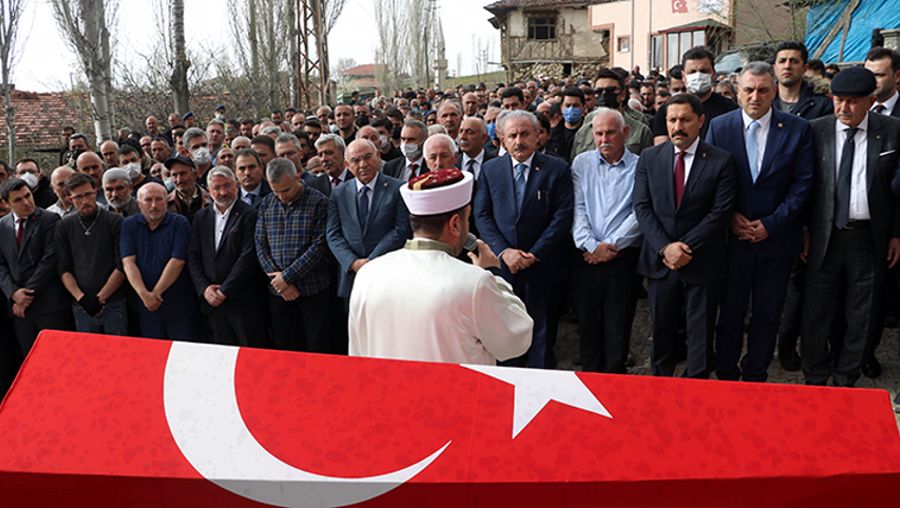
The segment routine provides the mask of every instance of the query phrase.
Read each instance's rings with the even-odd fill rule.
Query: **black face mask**
[[[613,109],[619,109],[619,103],[617,94],[606,92],[602,92],[597,97],[597,102],[599,106],[608,108]]]
[[[358,116],[357,117],[355,122],[358,127],[369,125],[369,119],[367,115],[362,115],[362,114]]]

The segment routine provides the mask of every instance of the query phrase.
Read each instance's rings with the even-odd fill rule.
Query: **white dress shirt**
[[[684,183],[686,184],[688,180],[696,152],[700,140],[699,136],[685,151],[684,161],[685,167]],[[677,157],[681,149],[673,145],[674,149],[675,159],[677,163]],[[674,173],[674,163],[673,165],[673,175]]]
[[[772,112],[771,107],[767,113],[756,121],[760,125],[756,132],[757,150],[757,168],[755,168],[757,175],[761,170],[763,160],[765,153],[766,143],[771,122]],[[743,123],[745,140],[749,133],[749,126],[754,120],[742,111]],[[751,168],[751,175],[755,169]]]
[[[879,103],[877,102],[872,105],[871,111],[876,111],[876,108],[880,105],[884,106],[884,110],[881,114],[887,115],[891,115],[892,112],[897,103],[900,98],[900,94],[896,90],[893,95],[888,100],[883,103]]]
[[[231,210],[233,209],[234,203],[231,204],[224,212],[220,212],[218,206],[214,204],[212,206],[215,218],[214,233],[214,247],[216,251],[218,251],[220,244]]]
[[[412,162],[405,158],[406,164],[401,175],[401,180],[408,182],[412,175],[411,167],[413,164],[417,165],[417,170],[420,175],[425,167],[424,156],[416,161]]]
[[[476,162],[472,167],[473,177],[477,180],[480,173],[480,169],[483,164],[485,154],[485,150],[483,148],[480,153],[474,158],[470,157],[463,152],[462,156],[462,160],[461,169],[467,172],[470,159]]]
[[[867,140],[868,114],[857,127],[857,131],[854,138],[855,144],[851,178],[849,220],[871,220],[867,194]],[[835,148],[836,152],[835,167],[835,174],[836,182],[839,175],[843,147],[846,140],[848,126],[836,119]]]

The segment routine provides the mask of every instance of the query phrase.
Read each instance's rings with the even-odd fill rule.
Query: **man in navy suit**
[[[367,263],[374,258],[402,247],[411,234],[408,211],[398,191],[403,181],[379,173],[381,160],[378,148],[365,138],[351,142],[347,150],[349,168],[356,178],[337,187],[333,192],[329,201],[328,223],[326,233],[328,245],[339,264],[337,295],[348,303],[355,275]]]
[[[265,346],[266,340],[265,276],[257,262],[254,237],[257,218],[256,208],[239,199],[237,179],[229,168],[217,165],[207,173],[208,190],[214,202],[212,206],[201,209],[193,220],[188,253],[188,267],[195,290],[199,296],[201,312],[207,319],[213,342],[220,344],[248,346]]]
[[[513,361],[513,364],[544,368],[547,351],[547,329],[548,291],[568,276],[567,247],[573,216],[573,190],[570,167],[562,160],[536,152],[539,122],[532,113],[518,110],[505,112],[498,119],[498,125],[509,153],[485,163],[480,172],[474,203],[477,226],[482,238],[501,259],[503,277],[510,281],[516,294],[524,301],[529,314],[534,319],[533,340],[527,356]]]
[[[875,113],[896,117],[900,117],[900,95],[897,90],[900,79],[900,53],[890,48],[877,47],[871,49],[867,55],[864,66],[874,74],[876,79],[876,88],[874,93],[876,100],[871,109]]]
[[[633,206],[644,239],[637,269],[639,273],[649,279],[649,296],[653,330],[652,373],[659,376],[672,376],[677,362],[678,329],[684,322],[688,349],[686,377],[708,378],[719,287],[727,275],[725,235],[734,205],[736,163],[728,152],[702,142],[699,137],[704,120],[703,107],[699,99],[690,93],[671,97],[666,104],[666,124],[670,140],[642,151],[635,172]]]
[[[728,278],[718,320],[716,340],[716,365],[718,379],[765,382],[773,354],[793,259],[801,250],[801,215],[810,194],[813,180],[812,135],[808,122],[801,117],[772,109],[777,87],[772,66],[763,62],[751,62],[742,69],[737,93],[743,108],[712,119],[705,142],[731,152],[737,164],[737,194],[728,237]],[[741,361],[746,311],[749,302],[752,308],[746,356]]]

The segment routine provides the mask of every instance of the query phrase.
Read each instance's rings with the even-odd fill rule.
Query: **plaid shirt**
[[[319,192],[304,188],[299,197],[289,205],[285,205],[272,193],[264,197],[259,205],[257,226],[255,235],[257,255],[262,269],[267,273],[281,271],[284,280],[295,285],[302,296],[315,295],[329,286],[331,278],[328,260],[328,250],[325,234],[327,222],[328,199]],[[274,293],[273,289],[269,287],[270,292]]]

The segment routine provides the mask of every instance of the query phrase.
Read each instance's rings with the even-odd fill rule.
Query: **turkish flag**
[[[688,9],[687,0],[672,0],[672,13],[687,13]]]
[[[876,506],[895,498],[900,478],[900,439],[886,391],[587,374],[341,357],[47,331],[40,336],[0,409],[0,498],[4,506],[167,506],[338,506],[363,502],[372,506],[543,506],[598,505],[621,506]]]

